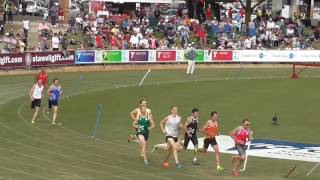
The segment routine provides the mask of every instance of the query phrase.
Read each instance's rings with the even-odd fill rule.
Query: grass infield
[[[136,107],[140,99],[146,98],[155,118],[156,128],[150,132],[149,149],[153,144],[164,143],[164,137],[159,128],[159,121],[168,114],[171,105],[177,105],[184,122],[194,106],[200,109],[200,122],[201,126],[208,119],[210,111],[217,110],[220,115],[220,129],[222,134],[226,134],[241,123],[242,118],[249,117],[256,138],[275,139],[318,144],[320,137],[319,133],[320,81],[320,70],[311,68],[304,71],[300,80],[290,80],[290,69],[277,69],[210,69],[203,69],[197,70],[195,76],[186,75],[184,70],[152,70],[141,86],[137,86],[146,71],[95,72],[77,73],[53,73],[49,74],[50,83],[53,78],[59,78],[64,91],[64,98],[60,102],[58,119],[63,125],[55,127],[50,125],[50,116],[44,112],[47,105],[47,97],[42,102],[42,107],[38,121],[33,126],[30,122],[32,115],[28,93],[35,77],[31,75],[0,77],[0,112],[1,116],[0,125],[0,179],[46,179],[69,180],[85,179],[92,180],[116,179],[135,180],[147,179],[160,180],[197,179],[201,180],[218,179],[224,180],[235,179],[231,174],[231,163],[230,155],[222,154],[222,166],[226,169],[222,175],[216,175],[213,152],[199,155],[200,166],[193,166],[191,162],[193,153],[185,150],[178,155],[183,165],[183,169],[176,169],[171,158],[169,170],[162,168],[162,161],[165,155],[164,151],[157,151],[153,154],[149,154],[150,165],[145,168],[139,154],[139,146],[134,143],[127,143],[128,134],[133,133],[129,112]],[[255,180],[282,180],[295,165],[295,170],[288,179],[320,179],[320,169],[316,169],[309,177],[304,176],[315,164],[308,162],[265,158],[249,157],[247,169],[238,179]],[[99,104],[103,104],[101,120],[101,124],[97,131],[97,140],[90,137],[96,121],[96,112]],[[276,112],[279,116],[280,127],[271,126],[273,116]]]

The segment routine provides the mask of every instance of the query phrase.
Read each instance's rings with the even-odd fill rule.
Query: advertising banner
[[[115,51],[109,50],[111,51],[102,51],[102,55],[101,53],[102,59],[102,63],[121,63],[122,59],[122,51],[120,50],[113,50]]]
[[[320,51],[312,50],[259,50],[236,50],[234,51],[233,52],[233,61],[238,62],[319,62],[320,60]]]
[[[247,153],[251,156],[262,157],[276,159],[296,160],[300,161],[315,162],[320,162],[320,144],[311,144],[295,142],[277,140],[259,139],[254,139],[251,144],[250,149]],[[216,140],[219,145],[220,152],[231,154],[238,154],[238,152],[234,146],[234,140],[230,136],[224,135],[216,136]],[[204,138],[198,138],[199,146],[202,146],[204,142]],[[193,143],[189,143],[187,149],[194,149]],[[207,151],[214,151],[210,145]]]
[[[19,67],[23,67],[25,66],[25,62],[24,59],[25,55],[22,53],[0,53],[0,68],[10,68]]]
[[[75,63],[78,64],[91,64],[95,63],[95,51],[76,51],[75,54],[76,60],[75,58]]]
[[[176,60],[176,51],[156,51],[156,61],[159,62],[175,62]]]
[[[25,65],[28,66],[41,66],[60,65],[73,65],[75,62],[74,51],[52,51],[48,52],[31,52],[25,53]]]
[[[129,53],[129,62],[148,62],[149,52],[147,51],[143,51],[133,50],[135,51],[130,50]]]
[[[204,62],[204,51],[202,50],[195,50],[196,56],[195,61],[198,62]],[[188,52],[191,50],[185,50],[184,53],[184,60],[188,60]]]
[[[233,51],[211,51],[211,60],[214,61],[230,61],[230,63],[233,59]]]

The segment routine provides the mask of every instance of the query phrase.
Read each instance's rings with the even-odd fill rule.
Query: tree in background
[[[241,4],[245,11],[245,24],[247,28],[248,26],[248,25],[251,19],[251,15],[253,14],[254,9],[260,5],[262,3],[266,1],[267,0],[257,0],[257,3],[256,4],[252,6],[252,0],[238,0]]]

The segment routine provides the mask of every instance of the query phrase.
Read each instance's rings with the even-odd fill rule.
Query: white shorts
[[[58,19],[59,21],[63,21],[64,20],[64,16],[59,16]]]

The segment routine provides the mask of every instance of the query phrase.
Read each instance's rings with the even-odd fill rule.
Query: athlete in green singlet
[[[144,160],[144,164],[147,165],[149,164],[149,160],[148,162],[146,152],[147,146],[147,144],[149,136],[149,131],[154,128],[155,124],[154,122],[151,114],[147,114],[146,108],[147,107],[144,106],[140,107],[141,114],[140,112],[140,114],[135,120],[133,123],[133,127],[137,129],[137,137],[138,137],[141,149],[141,156],[142,156]]]

